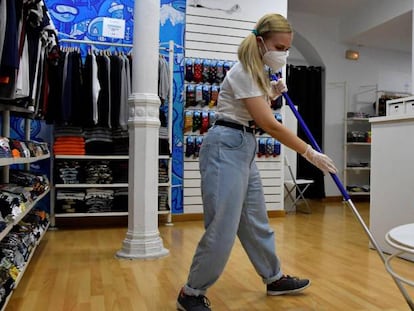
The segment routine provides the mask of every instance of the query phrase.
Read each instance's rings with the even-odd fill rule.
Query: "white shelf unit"
[[[101,183],[97,184],[93,183],[75,183],[73,184],[57,183],[55,178],[53,178],[51,206],[51,226],[56,227],[56,218],[65,218],[88,217],[97,217],[120,216],[128,216],[128,211],[120,212],[116,211],[112,212],[80,213],[81,212],[67,213],[56,213],[56,195],[58,189],[82,189],[82,190],[95,188],[102,189],[111,189],[128,188],[128,183],[113,183],[105,184]],[[54,167],[57,161],[66,161],[64,160],[85,162],[90,161],[128,161],[129,157],[128,155],[54,155]],[[57,173],[56,172],[53,166],[53,174]]]
[[[117,188],[128,188],[128,183],[95,184],[87,183],[70,184],[56,183],[53,182],[52,189],[51,212],[51,226],[56,227],[56,218],[65,218],[88,217],[128,216],[128,212],[119,212],[75,213],[56,213],[56,191],[59,189],[73,189],[108,188],[114,189]],[[80,160],[78,161],[103,160],[113,161],[120,160],[129,160],[129,155],[56,155],[54,158],[54,162],[61,160]],[[168,187],[168,204],[170,208],[167,212],[163,210],[158,211],[158,215],[167,215],[168,217],[167,223],[171,224],[171,158],[169,155],[160,155],[159,160],[168,160],[168,176],[169,182],[161,183],[158,184],[159,187]]]
[[[370,141],[360,141],[362,138],[352,142],[348,141],[347,136],[348,132],[359,131],[364,133],[371,132],[371,125],[368,118],[375,116],[380,116],[386,114],[400,115],[406,113],[414,113],[414,106],[413,102],[414,98],[401,99],[406,93],[395,91],[378,89],[378,85],[364,85],[359,87],[358,92],[354,95],[352,108],[345,106],[344,135],[344,184],[350,195],[370,196],[370,169],[371,146]],[[385,98],[393,98],[393,100],[386,100],[386,106],[383,105]],[[351,117],[347,112],[354,112],[354,117]],[[352,191],[352,189],[357,189],[362,191]],[[351,188],[353,186],[357,187]]]
[[[345,119],[344,124],[345,124],[344,137],[345,142],[344,145],[344,183],[350,195],[369,196],[370,192],[370,147],[371,145],[369,136],[370,128],[369,118],[361,117],[350,117]]]
[[[128,188],[128,183],[95,184],[87,183],[70,184],[54,183],[51,186],[52,191],[51,210],[51,226],[56,227],[56,218],[65,218],[88,217],[128,216],[128,212],[119,212],[75,213],[56,213],[56,191],[59,189],[79,189],[102,188],[108,189],[123,188]],[[129,155],[86,155],[82,156],[78,155],[56,155],[54,158],[54,163],[58,160],[77,160],[81,161],[100,160],[116,161],[117,160],[129,160]],[[168,204],[170,208],[171,206],[171,158],[169,155],[160,155],[159,160],[168,160],[168,174],[169,182],[161,183],[158,184],[159,187],[168,187]],[[159,210],[158,215],[167,215],[169,224],[171,223],[171,207],[169,210]]]
[[[10,112],[17,112],[26,116],[25,123],[25,139],[30,141],[31,123],[32,111],[18,106],[0,104],[0,111],[2,111],[2,137],[10,137]],[[7,183],[9,182],[9,166],[15,164],[25,164],[28,170],[30,163],[32,163],[50,158],[50,154],[46,154],[41,156],[35,157],[7,158],[0,158],[0,166],[3,170],[2,182]],[[25,210],[11,221],[7,225],[0,233],[0,242],[10,233],[14,226],[18,225],[19,223],[50,191],[50,187],[46,190],[34,200],[26,205]],[[6,311],[8,303],[14,291],[19,284],[37,248],[48,229],[50,222],[47,225],[31,250],[29,255],[22,268],[21,267],[18,275],[14,282],[13,288],[5,300],[1,311]]]

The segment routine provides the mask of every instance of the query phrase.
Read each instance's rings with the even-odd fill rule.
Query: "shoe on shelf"
[[[184,289],[181,289],[176,304],[177,310],[184,311],[211,311],[210,306],[210,302],[207,297],[206,297],[202,295],[196,296],[186,295],[183,290]]]
[[[287,275],[283,275],[280,279],[273,282],[267,285],[267,295],[273,296],[298,293],[306,288],[311,284],[310,280],[306,279],[301,279]]]

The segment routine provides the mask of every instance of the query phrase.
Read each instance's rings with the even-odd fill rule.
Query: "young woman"
[[[252,120],[259,127],[286,146],[296,151],[324,172],[336,173],[336,168],[329,157],[316,151],[287,128],[276,120],[270,107],[270,99],[274,99],[287,89],[282,80],[270,82],[264,66],[269,66],[273,71],[277,71],[285,65],[293,34],[291,26],[285,18],[278,14],[268,14],[261,18],[252,32],[241,43],[238,50],[238,62],[230,70],[222,83],[217,106],[218,118],[204,139],[201,147],[199,160],[200,166],[205,232],[199,243],[195,253],[186,285],[181,290],[177,300],[177,309],[183,311],[210,310],[210,303],[205,296],[206,290],[215,283],[223,271],[237,235],[242,245],[254,267],[266,286],[268,295],[278,295],[294,293],[301,291],[310,285],[310,280],[288,276],[284,274],[275,251],[274,231],[269,226],[260,175],[255,163],[256,147],[256,139],[253,128],[249,127]]]

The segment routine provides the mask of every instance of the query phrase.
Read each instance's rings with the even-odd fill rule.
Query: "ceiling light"
[[[354,50],[346,50],[345,57],[346,59],[353,60],[358,60],[359,58],[359,52]]]

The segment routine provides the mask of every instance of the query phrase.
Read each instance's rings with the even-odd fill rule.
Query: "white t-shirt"
[[[217,107],[218,119],[223,119],[249,126],[249,121],[253,120],[247,109],[241,99],[264,96],[264,94],[250,76],[244,69],[241,63],[237,62],[227,73],[225,78],[221,86],[218,99]]]

